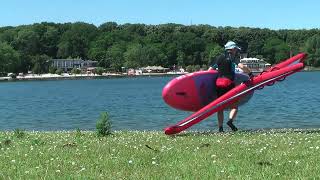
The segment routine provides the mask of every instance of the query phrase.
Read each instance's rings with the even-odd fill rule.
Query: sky
[[[70,22],[85,22],[98,26],[103,23],[111,21],[120,24],[130,23],[157,24],[174,23],[188,25],[194,25],[205,24],[213,26],[251,27],[275,29],[305,29],[320,28],[320,1],[316,0],[306,0],[302,1],[292,0],[241,0],[175,0],[2,0],[0,3],[0,27],[7,26],[14,26],[45,22],[63,23]]]

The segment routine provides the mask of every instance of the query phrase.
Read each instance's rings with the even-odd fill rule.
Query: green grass
[[[82,132],[78,130],[73,132],[0,132],[0,179],[307,179],[319,177],[320,171],[320,134],[318,130],[303,132],[290,130],[282,131],[227,133],[223,134],[211,133],[185,133],[178,136],[167,136],[160,132],[139,132],[135,131],[125,132],[114,132],[112,136],[102,137],[97,137],[95,132]]]

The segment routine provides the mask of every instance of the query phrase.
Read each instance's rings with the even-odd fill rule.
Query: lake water
[[[133,78],[125,78],[82,80],[34,81],[0,82],[0,130],[12,130],[18,128],[28,130],[73,130],[79,128],[83,130],[94,130],[96,122],[101,112],[108,112],[110,116],[114,130],[161,130],[168,125],[176,123],[192,113],[173,109],[164,103],[161,96],[162,89],[173,77],[137,77]],[[240,107],[236,124],[241,129],[295,128],[320,128],[320,72],[300,72],[289,77],[284,81],[255,92],[251,100],[246,104]],[[215,114],[207,119],[196,125],[191,129],[212,130],[217,130],[217,119]]]

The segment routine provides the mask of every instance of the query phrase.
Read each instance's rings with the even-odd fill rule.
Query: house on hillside
[[[76,59],[52,59],[52,66],[58,69],[63,69],[66,73],[74,68],[85,69],[93,67],[96,67],[98,63],[97,61],[88,60]]]

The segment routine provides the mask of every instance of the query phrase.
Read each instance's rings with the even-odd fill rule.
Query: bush
[[[191,65],[189,65],[186,67],[186,71],[190,73],[193,72],[193,66]]]
[[[77,68],[73,68],[71,71],[72,74],[80,74],[81,72],[81,70]]]
[[[102,75],[104,71],[105,70],[101,67],[97,67],[96,69],[96,73],[99,75]]]
[[[79,138],[83,135],[80,129],[81,128],[77,128],[75,132],[75,136],[78,138]]]
[[[206,70],[208,70],[208,66],[204,64],[203,64],[201,68],[201,69],[205,71]]]
[[[200,65],[194,65],[194,71],[200,71],[201,68]]]
[[[15,129],[14,132],[14,136],[18,138],[21,138],[25,136],[25,132],[23,130],[19,129]]]
[[[64,71],[60,68],[56,70],[55,73],[56,74],[61,75],[63,72]]]
[[[50,66],[49,69],[49,73],[54,74],[56,73],[57,69],[56,67]]]
[[[110,120],[107,112],[102,112],[100,115],[100,117],[97,122],[96,125],[97,135],[101,137],[102,136],[110,135],[111,133],[111,122]]]

